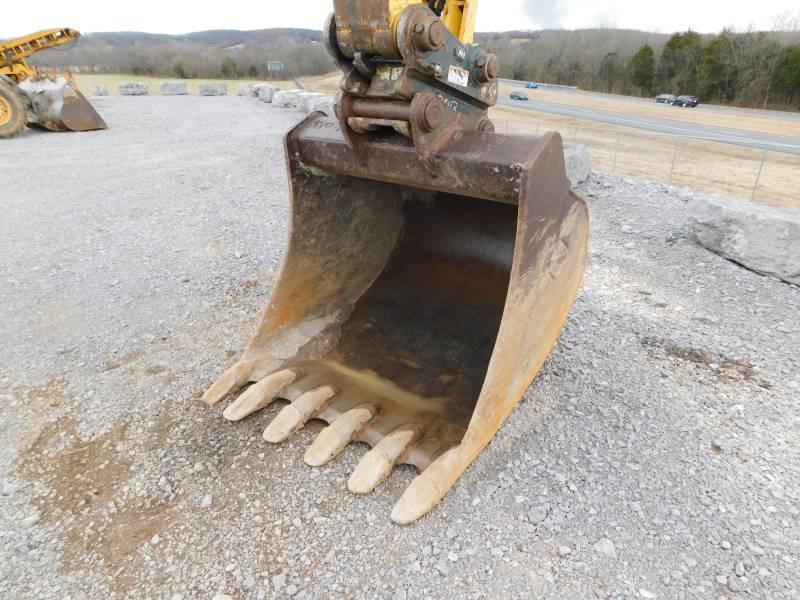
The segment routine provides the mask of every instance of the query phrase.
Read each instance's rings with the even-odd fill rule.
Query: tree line
[[[800,13],[777,22],[773,31],[724,31],[711,35],[689,31],[671,34],[605,28],[568,31],[554,30],[476,34],[476,41],[500,56],[502,77],[580,87],[586,90],[645,96],[665,93],[698,95],[704,101],[756,107],[800,109]],[[67,51],[49,50],[35,55],[35,63],[41,66],[72,67],[84,72],[117,73],[174,78],[270,78],[266,61],[279,60],[285,64],[284,78],[323,74],[336,68],[326,51],[319,30],[268,29],[251,31],[213,31],[177,36],[124,32],[91,34],[81,37],[76,45]]]
[[[267,69],[267,61],[283,61],[284,67],[283,78],[290,79],[300,76],[324,74],[334,69],[334,65],[323,44],[321,31],[274,29],[248,32],[240,31],[201,32],[180,36],[126,32],[88,34],[79,38],[74,46],[65,51],[60,48],[43,51],[34,55],[32,62],[42,67],[68,67],[83,72],[128,74],[169,78],[267,79],[273,76]]]
[[[737,32],[727,29],[716,35],[703,35],[691,30],[670,35],[620,30],[599,30],[536,32],[525,38],[505,38],[495,35],[484,40],[484,44],[499,55],[504,77],[580,87],[585,90],[645,96],[663,93],[695,95],[705,101],[754,107],[800,109],[800,36],[797,18],[787,30]]]

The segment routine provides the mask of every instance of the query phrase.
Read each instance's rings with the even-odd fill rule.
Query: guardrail
[[[800,155],[759,149],[727,143],[704,140],[654,132],[621,130],[611,127],[575,126],[545,119],[518,120],[493,118],[496,132],[509,134],[538,136],[548,131],[558,131],[565,143],[578,143],[586,146],[591,156],[593,170],[602,172],[640,177],[670,185],[685,186],[711,193],[748,199],[765,204],[800,207]]]

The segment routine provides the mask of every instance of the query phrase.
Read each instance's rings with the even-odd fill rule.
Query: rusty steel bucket
[[[285,136],[292,203],[290,238],[280,275],[257,331],[240,360],[209,388],[202,398],[209,406],[250,383],[254,383],[223,411],[226,418],[236,422],[279,398],[290,400],[263,432],[266,441],[281,442],[313,418],[329,423],[306,452],[305,462],[315,467],[327,463],[351,441],[364,441],[372,447],[353,472],[348,487],[357,494],[371,491],[400,463],[414,465],[420,472],[396,504],[390,516],[398,523],[411,523],[432,509],[492,438],[537,373],[558,336],[577,293],[585,266],[588,230],[587,203],[572,191],[565,172],[561,138],[553,132],[537,139],[470,131],[459,132],[435,158],[423,158],[405,136],[390,132],[369,137],[358,155],[346,144],[337,121],[315,113]]]
[[[25,93],[29,100],[29,107],[28,126],[54,131],[85,131],[107,129],[107,124],[73,83],[60,75],[52,78],[45,77],[34,79],[27,79],[20,82],[18,87]]]

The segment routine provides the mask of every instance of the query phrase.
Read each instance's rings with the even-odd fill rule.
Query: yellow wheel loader
[[[66,28],[42,31],[20,38],[0,42],[0,138],[9,138],[20,134],[28,126],[55,131],[81,131],[106,129],[107,125],[71,80],[71,75],[64,76],[54,71],[42,74],[35,68],[28,65],[26,59],[37,51],[61,45],[78,38],[80,34],[74,30]]]
[[[333,119],[316,112],[285,135],[285,149],[291,189],[291,223],[288,246],[277,282],[257,330],[241,358],[206,391],[202,398],[209,406],[246,387],[222,412],[228,421],[239,421],[281,398],[289,401],[264,428],[266,442],[280,443],[314,418],[327,423],[304,455],[307,465],[323,466],[354,440],[371,446],[350,477],[348,488],[357,495],[371,492],[400,464],[414,465],[420,472],[392,508],[391,519],[407,524],[425,515],[439,502],[494,435],[540,369],[557,338],[579,288],[587,257],[588,207],[566,178],[561,138],[554,132],[537,139],[496,134],[486,111],[497,101],[499,60],[471,42],[476,2],[469,0],[336,0],[326,26],[328,49],[344,73]]]

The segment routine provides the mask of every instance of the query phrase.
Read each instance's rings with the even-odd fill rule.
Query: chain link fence
[[[565,143],[578,143],[586,146],[591,156],[593,170],[615,174],[629,175],[678,186],[684,186],[725,196],[744,198],[760,203],[781,206],[800,206],[800,155],[766,150],[731,144],[652,132],[624,130],[607,127],[593,127],[566,125],[557,121],[500,119],[492,118],[497,132],[518,135],[540,136],[547,131],[558,131]]]

